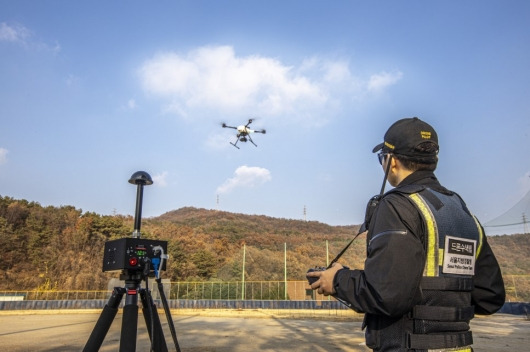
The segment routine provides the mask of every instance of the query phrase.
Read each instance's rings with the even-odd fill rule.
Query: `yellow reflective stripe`
[[[467,347],[463,348],[457,348],[439,349],[430,349],[426,351],[430,352],[470,352],[474,351],[471,349],[473,348]]]
[[[430,209],[423,199],[419,194],[415,193],[408,195],[411,199],[417,206],[424,218],[425,222],[427,226],[427,251],[426,262],[424,272],[424,276],[439,276],[438,261],[438,247],[439,249],[437,229],[434,217]]]
[[[478,229],[479,235],[479,239],[477,248],[476,253],[476,257],[477,259],[481,251],[483,243],[483,239],[484,235],[482,228],[478,220],[474,215],[473,218],[475,222]]]

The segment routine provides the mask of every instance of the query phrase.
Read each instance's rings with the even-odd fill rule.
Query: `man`
[[[364,322],[366,345],[376,351],[471,351],[472,339],[469,322],[475,314],[492,314],[501,308],[505,299],[504,286],[499,266],[478,220],[470,213],[462,199],[455,193],[444,188],[434,175],[438,159],[438,139],[435,130],[427,123],[415,117],[399,120],[390,127],[384,137],[384,142],[374,148],[385,173],[385,178],[394,188],[383,195],[374,197],[369,204],[364,225],[367,229],[367,256],[364,270],[350,270],[337,263],[326,271],[307,273],[318,280],[310,286],[323,295],[333,295],[356,311],[365,314]]]

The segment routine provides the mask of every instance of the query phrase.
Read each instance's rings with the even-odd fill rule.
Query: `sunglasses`
[[[382,165],[384,161],[387,158],[385,157],[391,153],[380,152],[376,155],[378,156],[379,163]]]

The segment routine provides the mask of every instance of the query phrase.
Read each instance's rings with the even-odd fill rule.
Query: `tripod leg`
[[[136,351],[137,324],[138,320],[138,284],[134,282],[134,287],[127,287],[131,285],[126,280],[126,301],[123,310],[122,327],[120,341],[120,352],[129,352]]]
[[[108,331],[118,311],[118,307],[125,291],[124,288],[115,287],[109,300],[107,304],[104,308],[82,352],[90,352],[99,350]]]
[[[163,285],[161,281],[161,279],[156,279],[157,284],[160,295],[163,305],[166,316],[170,330],[176,349],[177,352],[181,352],[178,342],[175,329],[172,318],[168,303],[165,294]]]
[[[140,290],[140,295],[142,302],[143,307],[142,309],[151,342],[153,347],[153,351],[158,352],[166,352],[168,351],[163,332],[157,309],[154,303],[151,295],[149,291],[145,289]]]

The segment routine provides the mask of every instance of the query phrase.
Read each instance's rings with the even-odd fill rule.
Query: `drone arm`
[[[265,134],[266,132],[267,131],[263,129],[261,130],[254,130],[247,128],[246,128],[245,132],[249,134],[250,133],[260,133]]]

